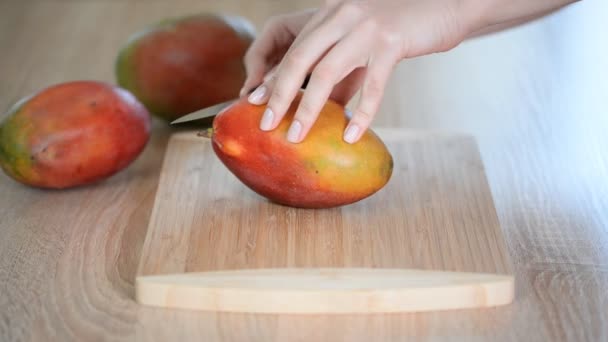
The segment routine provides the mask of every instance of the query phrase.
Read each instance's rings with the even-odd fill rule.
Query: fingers
[[[369,62],[366,75],[362,87],[360,100],[346,129],[345,128],[343,139],[348,143],[352,144],[358,141],[369,126],[378,110],[382,99],[384,90],[397,59],[396,53],[391,53],[389,48],[372,57]]]
[[[292,14],[279,16],[269,19],[260,34],[254,41],[245,54],[244,61],[247,76],[239,95],[243,96],[262,83],[264,77],[271,68],[273,68],[294,41],[300,32],[306,28],[307,23],[315,22],[316,17],[322,16],[324,12],[312,9]]]
[[[356,9],[359,7],[349,6],[341,6],[332,14],[328,15],[326,20],[313,30],[298,43],[294,43],[279,66],[274,82],[267,83],[268,88],[272,88],[272,93],[268,102],[267,116],[263,118],[260,128],[264,130],[274,129],[280,122],[297,93],[307,73],[328,50],[349,32],[363,14]],[[338,80],[323,79],[325,82],[314,81],[314,71],[308,89],[324,95],[326,101],[331,88]],[[302,136],[307,132],[312,123],[306,122],[300,122],[295,120],[289,132],[288,139],[294,142],[300,141]],[[324,72],[322,77],[328,78],[329,72]],[[316,108],[319,104],[315,103],[311,107]],[[330,65],[325,68],[330,69]],[[323,60],[327,60],[326,56]]]
[[[267,72],[263,79],[264,82],[268,82],[273,78],[275,74],[277,69],[277,65],[275,65]]]
[[[263,81],[264,72],[266,68],[266,64],[257,62],[250,65],[247,69],[247,77],[239,93],[240,96],[244,96],[249,92]]]
[[[335,85],[329,98],[345,107],[360,88],[363,82],[366,72],[366,67],[361,67],[355,69],[343,79]]]
[[[263,77],[263,81],[264,83],[260,85],[249,95],[248,100],[251,103],[257,105],[261,105],[267,102],[270,93],[269,89],[268,84],[273,78],[276,71],[276,66],[273,66]]]
[[[383,33],[378,30],[380,22],[369,20],[362,21],[365,17],[364,7],[354,0],[353,2],[337,2],[333,8],[326,8],[314,15],[301,31],[292,38],[293,42],[279,65],[268,65],[266,56],[260,63],[259,56],[277,42],[268,43],[261,39],[259,43],[247,58],[248,79],[243,89],[264,82],[249,97],[249,101],[257,105],[269,103],[259,124],[261,130],[272,130],[278,126],[299,90],[307,74],[311,73],[310,80],[297,109],[293,120],[287,134],[287,139],[294,143],[301,142],[308,133],[329,97],[343,104],[347,103],[361,86],[362,91],[360,100],[343,134],[343,139],[350,144],[359,140],[370,124],[381,103],[383,92],[393,67],[398,60],[399,44],[395,44],[395,35]]]
[[[287,30],[283,25],[282,18],[276,18],[268,21],[261,34],[252,44],[246,53],[244,59],[244,61],[247,77],[239,94],[242,96],[246,94],[254,87],[261,83],[267,70],[267,60],[269,56],[275,48],[276,36],[285,35],[281,31]]]
[[[310,18],[303,26],[300,31],[296,32],[297,31],[291,31],[295,38],[292,44],[296,44],[306,37],[307,37],[310,32],[319,26],[322,22],[326,20],[327,16],[332,13],[332,8],[326,7],[316,11]]]
[[[372,37],[370,34],[364,35],[365,30],[356,29],[335,45],[317,65],[312,72],[308,86],[300,102],[287,135],[287,139],[293,143],[301,142],[308,133],[316,120],[322,108],[325,104],[336,83],[340,82],[343,78],[365,62],[361,57],[364,56],[371,44]]]

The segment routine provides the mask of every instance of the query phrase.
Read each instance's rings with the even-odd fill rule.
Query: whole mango
[[[347,118],[344,107],[330,100],[324,106],[316,122],[303,142],[296,144],[290,143],[286,138],[287,131],[301,97],[300,93],[277,128],[268,132],[259,129],[259,125],[265,106],[252,105],[245,99],[241,99],[223,111],[214,119],[211,138],[214,151],[226,167],[242,182],[252,190],[276,203],[298,208],[329,208],[353,203],[370,196],[385,186],[392,175],[393,161],[391,154],[383,142],[372,130],[368,129],[357,143],[349,144],[343,141],[343,132],[347,124]]]
[[[95,182],[110,176],[129,165],[141,152],[149,140],[151,123],[149,113],[141,103],[128,91],[105,83],[92,81],[75,81],[51,86],[15,104],[0,125],[0,166],[7,175],[20,182],[32,186],[46,188],[66,188]]]
[[[153,114],[170,121],[193,111],[237,97],[246,76],[243,58],[254,37],[253,25],[243,17],[211,14],[202,14],[166,20],[133,35],[119,53],[115,68],[118,84],[124,88],[130,90],[147,108]]]

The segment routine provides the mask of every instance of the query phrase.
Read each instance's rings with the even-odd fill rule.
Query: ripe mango
[[[290,143],[286,138],[287,131],[301,97],[301,92],[293,103],[277,129],[267,132],[259,129],[259,123],[265,107],[253,105],[243,98],[221,112],[213,121],[212,144],[215,153],[222,162],[238,179],[252,190],[274,202],[288,206],[303,208],[329,208],[353,203],[370,196],[385,186],[392,174],[393,164],[392,156],[383,141],[369,128],[359,141],[352,145],[343,141],[343,133],[348,121],[344,107],[330,100],[324,106],[316,122],[303,142],[296,144]]]
[[[92,183],[110,176],[129,165],[142,151],[149,140],[151,123],[149,113],[141,103],[128,91],[101,82],[87,81],[76,81],[51,86],[16,103],[0,124],[0,166],[7,175],[20,182],[32,186],[46,188],[65,188]]]
[[[134,34],[120,51],[116,61],[115,70],[118,84],[133,93],[147,108],[151,113],[170,121],[196,110],[216,104],[237,97],[246,76],[243,58],[254,37],[253,25],[243,17],[214,14],[201,14],[192,16],[169,19]]]

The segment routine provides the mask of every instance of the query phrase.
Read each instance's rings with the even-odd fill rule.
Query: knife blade
[[[218,114],[222,110],[238,100],[238,99],[232,99],[212,106],[201,109],[191,113],[185,115],[171,122],[171,124],[175,124],[180,123],[197,120],[214,116]]]
[[[197,120],[214,116],[218,114],[222,110],[238,100],[240,98],[236,98],[212,106],[201,109],[191,113],[185,115],[171,122],[171,124],[175,124]],[[306,76],[304,81],[300,89],[305,89],[310,79],[310,74]],[[253,92],[254,88],[249,91],[249,93]]]

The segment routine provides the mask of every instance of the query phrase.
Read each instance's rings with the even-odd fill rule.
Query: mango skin
[[[102,82],[86,81],[77,81],[51,86],[18,102],[9,111],[0,125],[0,166],[8,176],[24,184],[36,187],[62,189],[97,182],[114,174],[128,165],[139,155],[149,140],[151,123],[149,113],[137,99],[127,91]]]
[[[118,84],[133,93],[147,108],[151,113],[166,120],[171,121],[191,112],[237,97],[246,77],[243,58],[254,37],[253,25],[243,17],[214,14],[201,14],[191,16],[169,19],[134,34],[120,51],[115,63],[115,71]]]
[[[328,101],[323,108],[316,122],[303,142],[296,144],[286,141],[286,134],[301,97],[300,93],[275,131],[264,132],[258,128],[265,106],[252,105],[243,98],[221,112],[213,121],[212,146],[217,156],[228,169],[243,183],[257,193],[276,203],[296,208],[330,208],[354,203],[372,195],[385,186],[392,175],[393,159],[388,149],[379,137],[369,128],[360,140],[352,145],[343,141],[343,132],[347,124],[347,119],[344,107],[332,101]]]

